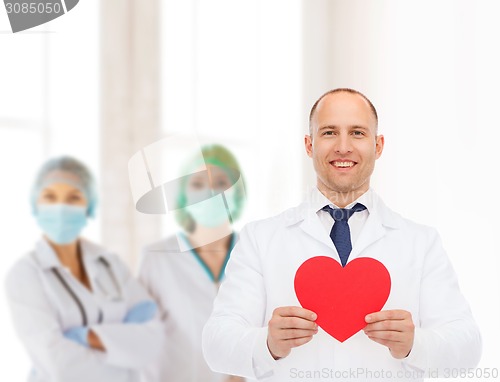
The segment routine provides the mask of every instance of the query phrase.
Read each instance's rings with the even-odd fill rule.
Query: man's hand
[[[290,353],[292,348],[303,345],[311,340],[313,336],[318,332],[318,326],[314,321],[318,318],[314,312],[298,307],[289,306],[291,307],[281,307],[277,308],[273,311],[273,315],[268,325],[268,330],[267,345],[270,352],[274,359],[284,358]]]
[[[372,340],[389,348],[391,354],[394,358],[401,359],[409,355],[413,345],[415,328],[410,312],[402,310],[387,310],[370,314],[365,317],[365,321],[368,323],[364,330],[365,334]]]

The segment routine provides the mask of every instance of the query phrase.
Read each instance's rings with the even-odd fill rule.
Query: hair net
[[[31,190],[31,201],[33,214],[36,214],[37,201],[42,190],[49,185],[56,183],[64,183],[69,184],[77,188],[85,195],[87,202],[87,215],[91,217],[95,217],[95,213],[97,202],[97,195],[94,177],[85,165],[79,161],[69,156],[63,156],[50,159],[42,165],[38,172]]]
[[[235,212],[231,217],[233,222],[241,216],[245,201],[245,192],[243,176],[239,165],[234,155],[228,149],[221,145],[217,144],[203,146],[201,150],[203,157],[203,162],[200,161],[197,156],[186,164],[184,173],[192,172],[192,170],[202,166],[211,164],[219,167],[226,172],[234,188],[234,200],[236,208]],[[176,221],[188,232],[194,230],[194,221],[184,207],[186,207],[186,196],[187,178],[185,177],[180,185],[179,193],[177,199]]]

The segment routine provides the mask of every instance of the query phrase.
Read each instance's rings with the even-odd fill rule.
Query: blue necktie
[[[327,205],[321,209],[327,211],[328,211],[334,220],[334,223],[330,233],[330,237],[336,248],[340,258],[343,268],[346,264],[352,248],[350,232],[348,223],[348,219],[356,212],[365,210],[367,208],[362,204],[358,203],[350,209],[334,209]]]

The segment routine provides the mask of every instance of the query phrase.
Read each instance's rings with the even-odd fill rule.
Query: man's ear
[[[305,135],[304,140],[305,147],[307,155],[310,157],[312,157],[312,137],[309,135]]]
[[[379,159],[382,154],[384,146],[385,140],[383,135],[380,135],[376,136],[376,159]]]

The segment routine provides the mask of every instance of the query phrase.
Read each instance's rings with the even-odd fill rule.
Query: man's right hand
[[[270,352],[274,359],[284,358],[290,353],[292,348],[304,345],[311,340],[313,336],[318,332],[318,325],[314,322],[318,316],[312,311],[299,307],[290,306],[276,308],[268,325],[268,330],[267,345]]]

